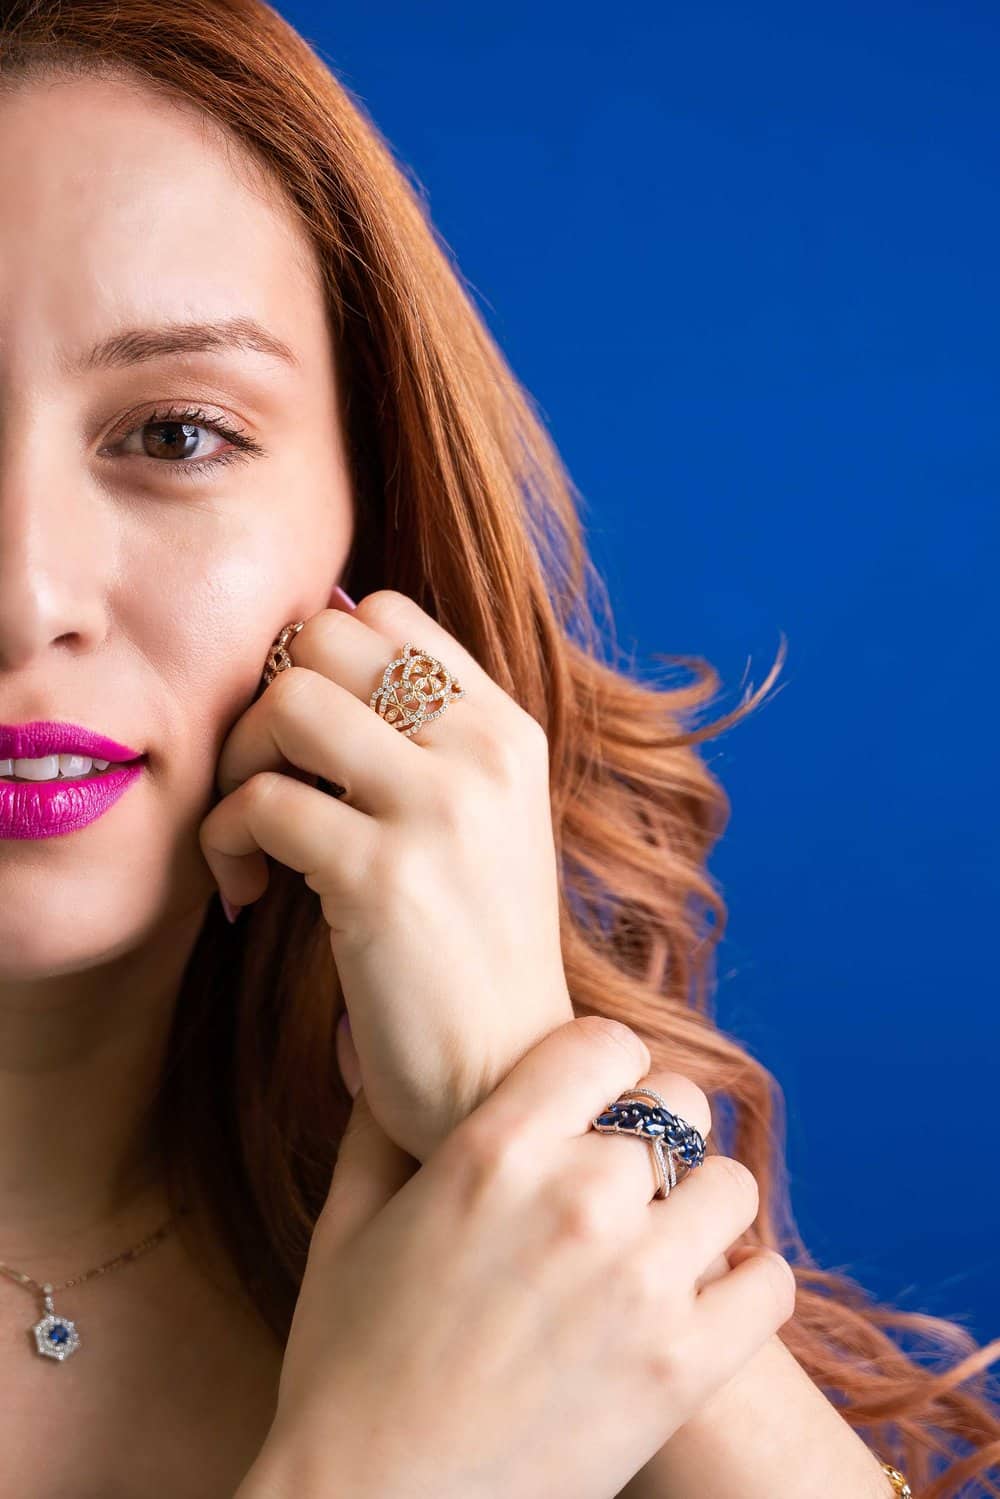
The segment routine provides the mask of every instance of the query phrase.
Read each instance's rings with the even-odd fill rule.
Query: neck
[[[165,1219],[158,1093],[181,979],[204,916],[203,906],[159,928],[142,946],[83,972],[11,984],[0,981],[0,1261],[41,1281],[81,1273],[90,1267],[90,1256],[109,1258],[132,1245],[115,1241],[123,1235],[142,1239]]]

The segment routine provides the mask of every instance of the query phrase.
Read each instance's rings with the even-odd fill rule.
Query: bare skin
[[[142,779],[99,820],[68,836],[0,841],[0,1261],[55,1284],[110,1259],[151,1232],[167,1216],[148,1114],[183,971],[216,884],[199,847],[198,828],[218,794],[213,780],[221,743],[253,697],[270,642],[284,623],[324,609],[350,547],[354,512],[337,411],[336,373],[317,269],[292,214],[199,118],[115,79],[34,80],[0,95],[0,665],[0,722],[65,719],[117,738],[149,755]],[[131,1265],[56,1296],[56,1308],[77,1319],[86,1345],[62,1365],[36,1356],[25,1339],[38,1310],[29,1292],[0,1275],[0,1499],[128,1499],[158,1491],[179,1499],[216,1499],[230,1492],[268,1429],[281,1352],[253,1311],[236,1312],[241,1287],[214,1288],[171,1238]],[[63,365],[120,330],[233,317],[253,318],[292,349],[297,363],[245,350],[215,350],[72,374]],[[194,474],[193,464],[233,448],[210,424],[219,419],[248,433],[265,452]],[[203,408],[190,441],[158,416],[163,408]]]
[[[177,1239],[166,1239],[140,1261],[90,1283],[55,1294],[55,1306],[76,1321],[82,1340],[80,1350],[62,1365],[35,1355],[28,1330],[38,1315],[29,1292],[8,1282],[0,1287],[0,1387],[3,1391],[3,1466],[0,1493],[6,1499],[134,1499],[158,1493],[177,1499],[229,1499],[257,1455],[273,1417],[282,1352],[234,1279],[223,1290],[187,1260]],[[145,1222],[156,1218],[161,1209],[151,1193],[141,1220],[123,1242],[141,1239]]]
[[[0,1260],[55,1284],[107,1260],[150,1232],[166,1215],[148,1114],[185,965],[216,884],[198,837],[215,794],[219,751],[253,696],[268,646],[282,624],[324,611],[350,546],[353,515],[320,277],[289,210],[274,199],[231,142],[220,143],[202,119],[118,81],[31,82],[0,98],[0,544],[0,720],[69,719],[121,739],[149,755],[141,781],[102,818],[72,836],[0,841]],[[287,1360],[222,1262],[193,1266],[174,1239],[120,1272],[57,1295],[57,1307],[79,1321],[85,1345],[64,1367],[36,1357],[26,1339],[37,1312],[23,1288],[0,1279],[0,1499],[230,1498],[268,1433]],[[246,351],[202,354],[72,372],[95,344],[128,328],[231,317],[253,318],[294,350],[295,363]],[[214,419],[242,428],[264,451],[194,477],[191,458],[142,442],[193,421],[199,459],[230,450]],[[554,1010],[569,1007],[553,921],[542,965],[521,954],[526,970],[544,974]],[[376,1045],[399,1039],[363,1001],[355,1006],[360,1059],[369,1074]],[[352,638],[329,618],[296,638],[299,652]],[[305,1334],[285,1387],[309,1376],[309,1311],[298,1317]],[[515,983],[532,1028],[553,1023]],[[352,698],[363,733],[388,730]],[[242,731],[229,768],[253,751],[253,732]],[[374,594],[350,629],[393,602]],[[257,723],[290,697],[287,674]],[[213,837],[233,832],[234,806],[213,822]],[[486,775],[493,758],[481,739],[475,764]],[[163,407],[205,407],[200,416],[163,415]],[[539,740],[531,740],[536,787],[542,784]]]

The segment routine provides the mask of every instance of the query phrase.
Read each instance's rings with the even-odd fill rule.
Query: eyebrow
[[[152,327],[126,330],[113,334],[96,345],[81,359],[63,363],[67,373],[77,375],[96,370],[117,369],[176,354],[192,354],[234,349],[259,353],[278,358],[292,366],[298,367],[299,360],[290,347],[252,318],[240,316],[216,321],[173,323]]]

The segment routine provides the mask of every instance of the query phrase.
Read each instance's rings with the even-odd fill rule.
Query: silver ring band
[[[670,1110],[663,1097],[651,1088],[640,1086],[625,1091],[602,1113],[592,1120],[590,1127],[598,1132],[628,1134],[645,1141],[650,1146],[657,1182],[655,1198],[666,1198],[678,1181],[677,1166],[679,1160],[685,1175],[703,1162],[705,1154],[705,1140],[698,1130]],[[639,1101],[644,1099],[652,1100],[652,1104]]]

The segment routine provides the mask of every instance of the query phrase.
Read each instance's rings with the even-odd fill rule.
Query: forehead
[[[43,76],[0,93],[0,300],[0,350],[16,351],[19,338],[37,337],[67,360],[104,336],[114,325],[237,315],[254,316],[308,358],[310,335],[323,353],[321,278],[312,246],[294,211],[242,144],[198,111],[118,78]]]

